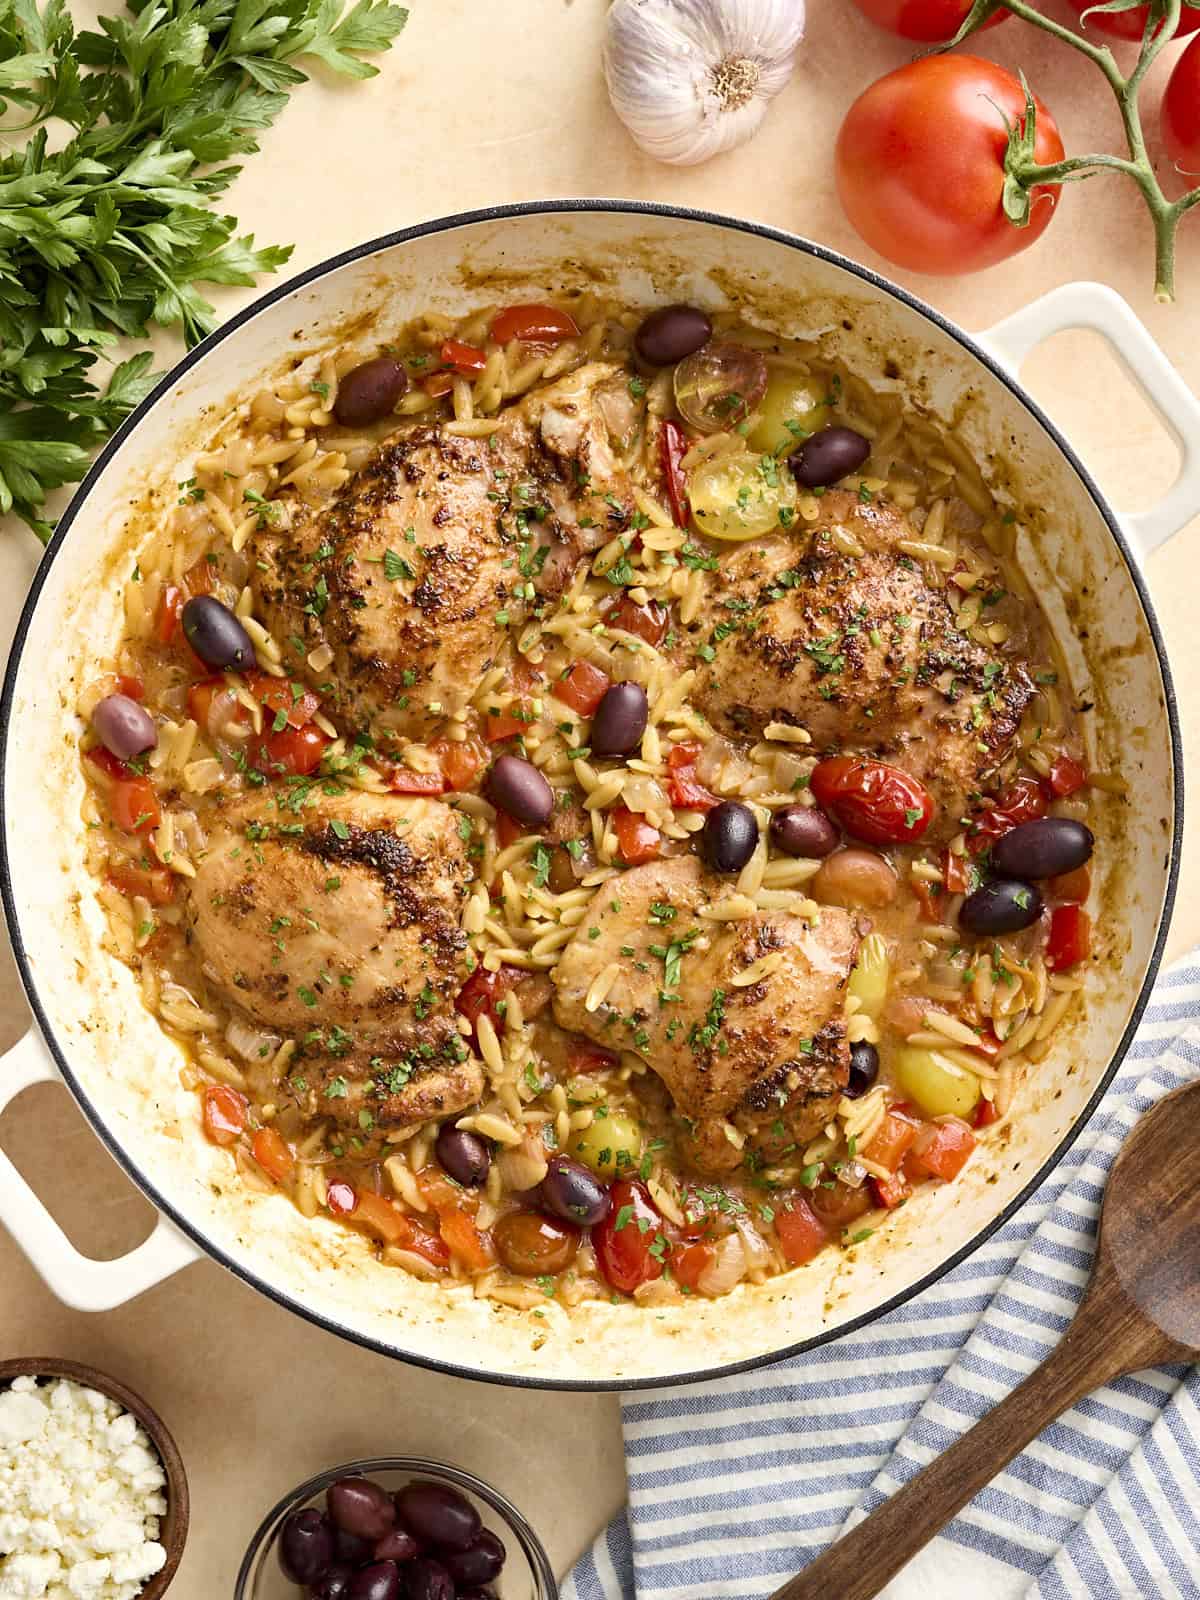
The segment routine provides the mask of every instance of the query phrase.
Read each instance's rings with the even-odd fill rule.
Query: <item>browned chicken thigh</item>
[[[742,1163],[746,1146],[767,1161],[808,1140],[832,1117],[849,1072],[841,1001],[859,941],[847,912],[823,906],[815,918],[766,912],[729,924],[700,917],[699,908],[725,894],[728,885],[687,855],[632,869],[609,881],[552,974],[556,986],[555,1015],[562,1027],[642,1057],[665,1083],[688,1132],[691,1160],[710,1176],[730,1171]],[[765,956],[765,975],[739,981],[746,970]]]
[[[313,786],[305,804],[290,805],[302,789],[251,797],[225,810],[198,865],[188,905],[190,935],[212,985],[259,1027],[277,1030],[299,1041],[287,1087],[313,1116],[328,1116],[355,1126],[387,1128],[457,1111],[479,1098],[483,1076],[459,1035],[453,1003],[465,974],[465,940],[458,923],[470,870],[454,812],[440,801],[354,792],[330,796]]]
[[[594,362],[505,411],[499,430],[486,438],[460,438],[445,423],[409,425],[385,439],[331,504],[285,534],[264,530],[255,548],[257,612],[286,651],[289,669],[322,685],[334,714],[386,744],[401,736],[421,739],[467,702],[501,646],[507,627],[568,583],[580,559],[627,525],[633,513],[626,480],[613,452],[637,425],[625,380],[608,364]]]
[[[939,800],[939,827],[952,833],[970,795],[1007,753],[1035,686],[1023,664],[977,643],[959,631],[944,590],[931,585],[900,543],[919,537],[900,510],[887,504],[864,503],[845,491],[831,491],[822,498],[819,521],[723,552],[694,631],[705,647],[693,696],[720,732],[758,737],[771,721],[803,726],[812,736],[814,751],[871,751],[923,780]]]

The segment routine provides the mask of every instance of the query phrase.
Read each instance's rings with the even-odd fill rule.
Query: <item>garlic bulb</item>
[[[695,164],[746,141],[758,128],[769,102],[787,83],[804,30],[805,0],[614,0],[608,15],[603,64],[613,107],[638,144],[657,159],[678,164]]]

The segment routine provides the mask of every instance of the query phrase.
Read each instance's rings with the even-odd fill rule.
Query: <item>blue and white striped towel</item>
[[[1047,1356],[1073,1315],[1087,1277],[1105,1174],[1131,1125],[1160,1095],[1200,1074],[1200,955],[1197,951],[1161,977],[1133,1046],[1102,1108],[1042,1189],[987,1244],[922,1296],[864,1329],[788,1363],[726,1380],[629,1396],[622,1404],[631,1503],[579,1562],[564,1587],[564,1600],[743,1600],[766,1595],[900,1486]],[[889,1600],[1200,1600],[1200,1370],[1171,1367],[1122,1379],[1085,1400],[1052,1426],[976,1499],[885,1591]]]

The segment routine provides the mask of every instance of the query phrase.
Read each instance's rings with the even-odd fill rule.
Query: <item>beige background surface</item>
[[[754,143],[696,170],[667,169],[640,155],[609,112],[598,66],[605,0],[413,0],[412,21],[376,80],[350,89],[319,81],[301,89],[234,189],[229,205],[261,240],[296,240],[295,269],[370,236],[437,214],[510,200],[574,195],[650,197],[768,220],[888,269],[861,248],[838,211],[829,158],[839,118],[856,92],[907,57],[907,46],[871,28],[846,0],[810,0],[810,32],[797,73]],[[624,1481],[615,1398],[551,1395],[461,1383],[391,1363],[308,1328],[205,1262],[121,1310],[90,1318],[65,1310],[50,1297],[6,1235],[0,1234],[0,1357],[49,1352],[96,1362],[142,1390],[175,1430],[192,1478],[193,1518],[189,1547],[173,1593],[180,1600],[225,1598],[249,1534],[273,1499],[310,1471],[358,1454],[392,1451],[438,1454],[470,1466],[514,1496],[535,1522],[562,1569],[621,1502]],[[900,279],[970,329],[981,329],[1036,295],[1073,278],[1101,278],[1128,296],[1196,390],[1200,387],[1200,218],[1193,213],[1180,258],[1180,307],[1154,306],[1148,222],[1132,186],[1114,176],[1073,188],[1043,243],[1006,266],[974,279]],[[1034,353],[1024,374],[1033,391],[1066,428],[1120,509],[1148,506],[1172,479],[1175,449],[1096,339],[1072,333]],[[149,1208],[110,1163],[61,1088],[27,1093],[0,1122],[0,1139],[83,1249],[106,1256],[128,1248],[148,1231]],[[1083,60],[1010,21],[984,50],[1025,72],[1057,115],[1069,150],[1117,148],[1118,116],[1100,76]],[[1200,657],[1193,576],[1200,547],[1200,521],[1152,559],[1149,574],[1174,664],[1191,767],[1200,751]],[[12,527],[0,539],[0,645],[6,648],[38,550],[32,538]],[[1189,849],[1170,951],[1179,952],[1200,937],[1200,855]],[[6,948],[0,950],[0,1048],[24,1031],[25,1009]]]

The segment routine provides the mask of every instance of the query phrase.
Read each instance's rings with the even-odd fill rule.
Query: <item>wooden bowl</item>
[[[156,1412],[138,1395],[117,1380],[88,1365],[52,1357],[0,1361],[0,1390],[16,1378],[26,1376],[48,1379],[63,1378],[94,1389],[108,1396],[136,1418],[150,1439],[166,1474],[167,1513],[160,1521],[159,1541],[166,1551],[166,1562],[139,1593],[138,1600],[160,1600],[170,1586],[181,1561],[189,1524],[189,1488],[183,1461],[173,1438]]]

